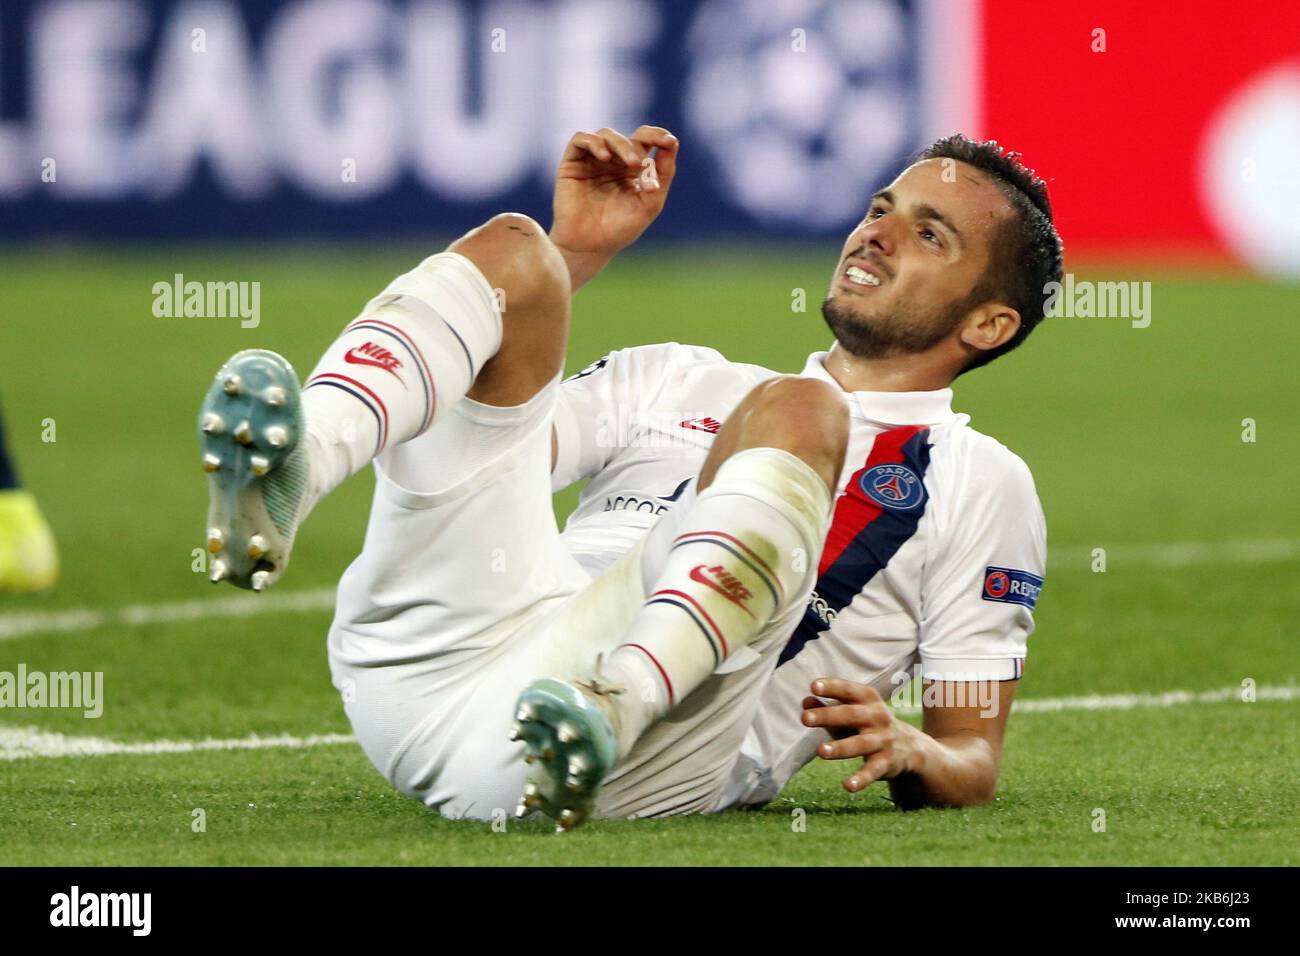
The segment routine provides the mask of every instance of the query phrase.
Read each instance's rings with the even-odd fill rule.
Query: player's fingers
[[[804,711],[802,717],[805,726],[835,728],[867,728],[884,725],[887,721],[872,705],[854,704],[837,704]]]
[[[657,177],[665,188],[669,186],[674,179],[677,169],[678,146],[675,137],[671,146],[657,146],[654,158]]]
[[[814,697],[807,697],[801,702],[805,714],[811,711],[827,708],[833,705]],[[840,739],[852,736],[858,732],[859,728],[854,726],[846,727],[826,727],[827,732],[836,739]]]
[[[648,150],[654,149],[653,157],[656,177],[662,186],[668,186],[676,173],[679,142],[672,133],[661,127],[643,125],[633,132],[631,139]]]
[[[844,788],[850,792],[857,793],[882,777],[888,772],[890,765],[890,757],[887,751],[879,751],[867,759],[862,768],[844,780]]]
[[[680,140],[662,126],[637,126],[632,135],[632,142],[639,144],[647,151],[654,146],[657,160],[659,155],[663,155],[663,164],[667,164],[670,172],[677,168],[677,151],[681,146]]]
[[[653,146],[668,150],[676,150],[678,141],[674,134],[664,128],[650,125],[642,125],[633,132],[630,138],[635,142],[639,143],[646,148]]]
[[[878,692],[868,685],[837,678],[822,678],[814,681],[811,686],[812,693],[822,697],[832,697],[842,701],[861,703],[873,703],[883,701]]]
[[[602,162],[609,163],[613,162],[615,157],[603,138],[595,134],[584,132],[579,132],[572,137],[567,145],[562,161],[580,160],[589,155]]]
[[[881,732],[869,732],[856,734],[842,739],[824,742],[818,746],[816,753],[819,758],[829,760],[866,757],[879,751],[885,744],[885,734]]]
[[[597,133],[604,141],[607,147],[630,167],[640,167],[642,159],[647,155],[647,151],[642,147],[634,143],[627,137],[606,126]]]

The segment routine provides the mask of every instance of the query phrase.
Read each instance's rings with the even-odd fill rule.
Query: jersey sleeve
[[[924,679],[955,681],[1018,679],[1022,674],[1028,639],[1034,628],[1033,614],[1044,580],[1046,560],[1046,523],[1029,469],[1017,456],[998,445],[998,454],[984,465],[974,464],[963,486],[966,490],[951,515],[948,528],[928,562],[923,589],[919,650]]]
[[[612,352],[562,382],[554,418],[556,457],[552,473],[552,490],[558,491],[582,479],[593,477],[608,465],[620,448],[619,431],[623,423],[636,419],[640,410],[651,407],[675,363],[680,346],[669,343],[631,348]]]

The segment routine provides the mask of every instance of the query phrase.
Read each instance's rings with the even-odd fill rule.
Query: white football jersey
[[[778,374],[759,366],[731,363],[715,350],[672,343],[631,348],[610,354],[563,382],[555,414],[557,454],[551,485],[557,491],[583,478],[590,478],[562,536],[569,551],[594,576],[632,547],[658,518],[671,509],[700,469],[724,417],[757,384]]]
[[[806,611],[774,665],[721,808],[768,802],[809,759],[828,734],[801,725],[801,703],[814,679],[833,676],[870,684],[886,697],[917,674],[939,681],[1006,680],[1020,678],[1046,563],[1045,522],[1029,470],[1020,458],[996,441],[969,427],[969,416],[951,411],[951,388],[929,392],[845,392],[851,415],[850,442],[817,582]],[[626,551],[676,501],[699,470],[720,424],[754,385],[778,374],[762,367],[732,363],[715,350],[673,343],[616,351],[565,382],[555,420],[558,453],[552,481],[555,489],[590,478],[562,536],[571,553],[594,575]],[[800,374],[834,383],[823,365],[827,353],[814,353]]]

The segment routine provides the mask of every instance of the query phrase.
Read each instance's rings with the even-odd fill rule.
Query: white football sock
[[[477,267],[462,255],[444,252],[428,258],[414,269],[394,279],[333,342],[304,384],[303,400],[310,479],[301,515],[305,515],[315,503],[383,451],[423,433],[468,392],[481,368],[499,349],[503,333],[502,318],[492,288]]]
[[[647,545],[642,564],[663,569],[646,587],[647,599],[630,626],[622,644],[603,660],[604,678],[627,688],[618,696],[620,754],[625,754],[644,730],[699,686],[732,653],[751,642],[777,617],[796,603],[803,604],[814,581],[830,513],[830,494],[823,480],[804,461],[778,448],[758,448],[741,451],[725,461],[689,513],[677,538],[656,545],[668,554],[659,556]]]

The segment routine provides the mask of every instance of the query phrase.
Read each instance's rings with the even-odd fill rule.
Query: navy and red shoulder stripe
[[[842,612],[915,533],[928,502],[923,483],[930,461],[929,428],[913,425],[887,430],[876,437],[865,464],[852,475],[842,496],[838,499],[818,569],[817,593],[830,617]],[[793,659],[809,642],[817,639],[830,627],[826,619],[809,606],[778,659],[778,667]]]

